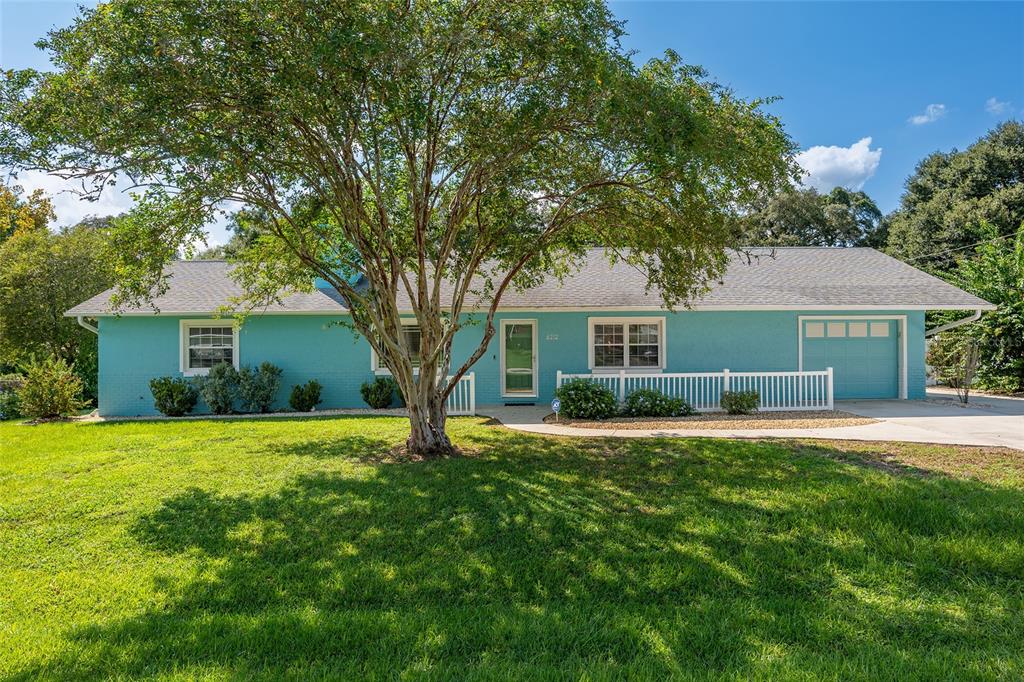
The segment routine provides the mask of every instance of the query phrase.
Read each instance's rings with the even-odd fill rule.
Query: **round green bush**
[[[313,379],[305,384],[295,385],[292,390],[289,400],[290,407],[299,412],[311,412],[321,401],[321,392],[322,386],[317,380]]]
[[[237,370],[228,362],[220,362],[212,367],[206,376],[195,377],[196,387],[213,414],[228,414],[232,412],[235,400],[238,396],[239,379]]]
[[[556,396],[561,402],[561,414],[573,419],[606,419],[614,416],[617,410],[617,402],[615,394],[608,388],[598,383],[584,379],[575,379],[565,383],[555,391]]]
[[[149,384],[154,400],[154,407],[164,415],[173,417],[182,416],[192,411],[198,401],[198,392],[193,383],[185,379],[166,376],[152,379]]]
[[[398,388],[397,383],[390,377],[377,377],[371,382],[364,382],[360,389],[363,400],[372,408],[377,409],[389,408],[393,403],[395,394]]]
[[[11,390],[0,389],[0,421],[5,420],[14,419],[21,416],[20,408],[17,391]]]
[[[14,419],[21,416],[21,413],[18,396],[18,392],[24,384],[24,377],[20,374],[0,374],[0,420],[7,420]]]
[[[266,361],[256,368],[245,366],[238,373],[238,397],[244,409],[249,412],[266,413],[270,412],[280,384],[282,369]]]
[[[691,405],[681,398],[674,398],[653,389],[642,388],[633,391],[627,396],[622,409],[622,415],[632,417],[672,417],[692,415],[695,411]]]
[[[726,391],[721,394],[720,403],[721,407],[729,414],[749,414],[758,410],[760,394],[754,390],[748,390],[746,391]]]

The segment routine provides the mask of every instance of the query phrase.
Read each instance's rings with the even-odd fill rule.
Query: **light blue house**
[[[611,266],[602,250],[593,249],[581,271],[561,282],[551,280],[526,292],[508,292],[497,317],[498,332],[485,355],[476,364],[457,411],[467,411],[466,404],[544,403],[552,399],[556,384],[570,375],[584,375],[607,383],[622,395],[638,386],[650,386],[685,396],[699,407],[715,407],[721,389],[756,388],[762,393],[762,408],[824,407],[834,399],[868,398],[917,399],[925,394],[925,310],[986,310],[991,304],[873,249],[778,248],[754,250],[754,259],[735,258],[722,282],[686,309],[666,311],[657,291],[645,291],[646,276],[624,263]],[[167,291],[153,302],[157,307],[110,311],[110,290],[66,312],[99,334],[99,410],[102,415],[155,415],[148,383],[153,377],[202,375],[216,362],[227,360],[238,366],[272,362],[284,370],[278,406],[284,409],[291,386],[315,378],[324,386],[321,409],[361,407],[360,384],[388,370],[378,363],[365,339],[338,323],[348,314],[333,289],[293,294],[233,329],[231,319],[217,319],[214,312],[241,292],[229,275],[231,265],[221,261],[173,262]],[[480,324],[460,331],[454,347],[455,363],[461,362],[482,338]],[[413,339],[418,332],[411,319],[406,332]]]

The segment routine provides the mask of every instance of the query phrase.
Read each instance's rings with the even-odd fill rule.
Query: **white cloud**
[[[28,194],[37,189],[42,189],[51,198],[57,218],[56,225],[60,227],[76,224],[87,216],[106,216],[119,214],[131,209],[134,203],[130,195],[118,187],[106,187],[97,201],[88,201],[75,194],[75,190],[81,191],[81,181],[65,180],[42,171],[20,171],[16,178],[10,178],[9,183],[20,185]]]
[[[814,146],[797,154],[796,159],[799,164],[808,174],[801,180],[805,186],[812,187],[822,192],[827,192],[836,187],[841,186],[856,191],[861,189],[866,181],[873,176],[879,165],[882,153],[882,148],[870,149],[872,137],[865,137],[848,147],[832,146]]]
[[[98,200],[90,201],[81,198],[75,191],[82,191],[81,181],[65,180],[45,172],[34,171],[19,171],[16,177],[7,178],[8,184],[21,186],[27,195],[37,189],[42,189],[51,199],[56,216],[55,227],[63,227],[76,224],[88,216],[104,217],[121,214],[132,209],[135,203],[127,189],[130,183],[122,179],[113,187],[105,187]],[[226,243],[230,236],[228,229],[229,221],[227,216],[218,214],[214,221],[206,225],[208,246],[214,246]],[[238,210],[237,204],[226,203],[221,206],[228,211]],[[144,188],[135,188],[134,193],[144,193]]]
[[[929,104],[925,109],[924,113],[912,116],[907,121],[914,125],[921,125],[933,122],[946,115],[946,106],[943,104]]]
[[[989,113],[995,115],[1000,115],[1005,113],[1010,110],[1011,106],[1010,102],[998,100],[996,97],[990,97],[985,104],[985,110]]]

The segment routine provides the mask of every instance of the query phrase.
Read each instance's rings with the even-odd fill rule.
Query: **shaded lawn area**
[[[204,678],[225,679],[391,678],[761,678],[1003,679],[1024,676],[1024,463],[1011,451],[786,441],[552,439],[519,434],[469,418],[452,420],[452,435],[468,456],[437,462],[395,462],[388,453],[407,433],[402,418],[20,425],[0,424],[0,673],[6,679]]]

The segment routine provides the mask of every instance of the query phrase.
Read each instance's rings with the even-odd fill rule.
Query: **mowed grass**
[[[708,440],[569,440],[526,436],[473,419],[452,420],[452,435],[467,455],[442,461],[398,462],[390,453],[406,434],[405,421],[393,418],[0,425],[0,678],[9,679],[623,679],[1010,679],[1024,676],[1024,469],[1017,453],[935,447]]]

